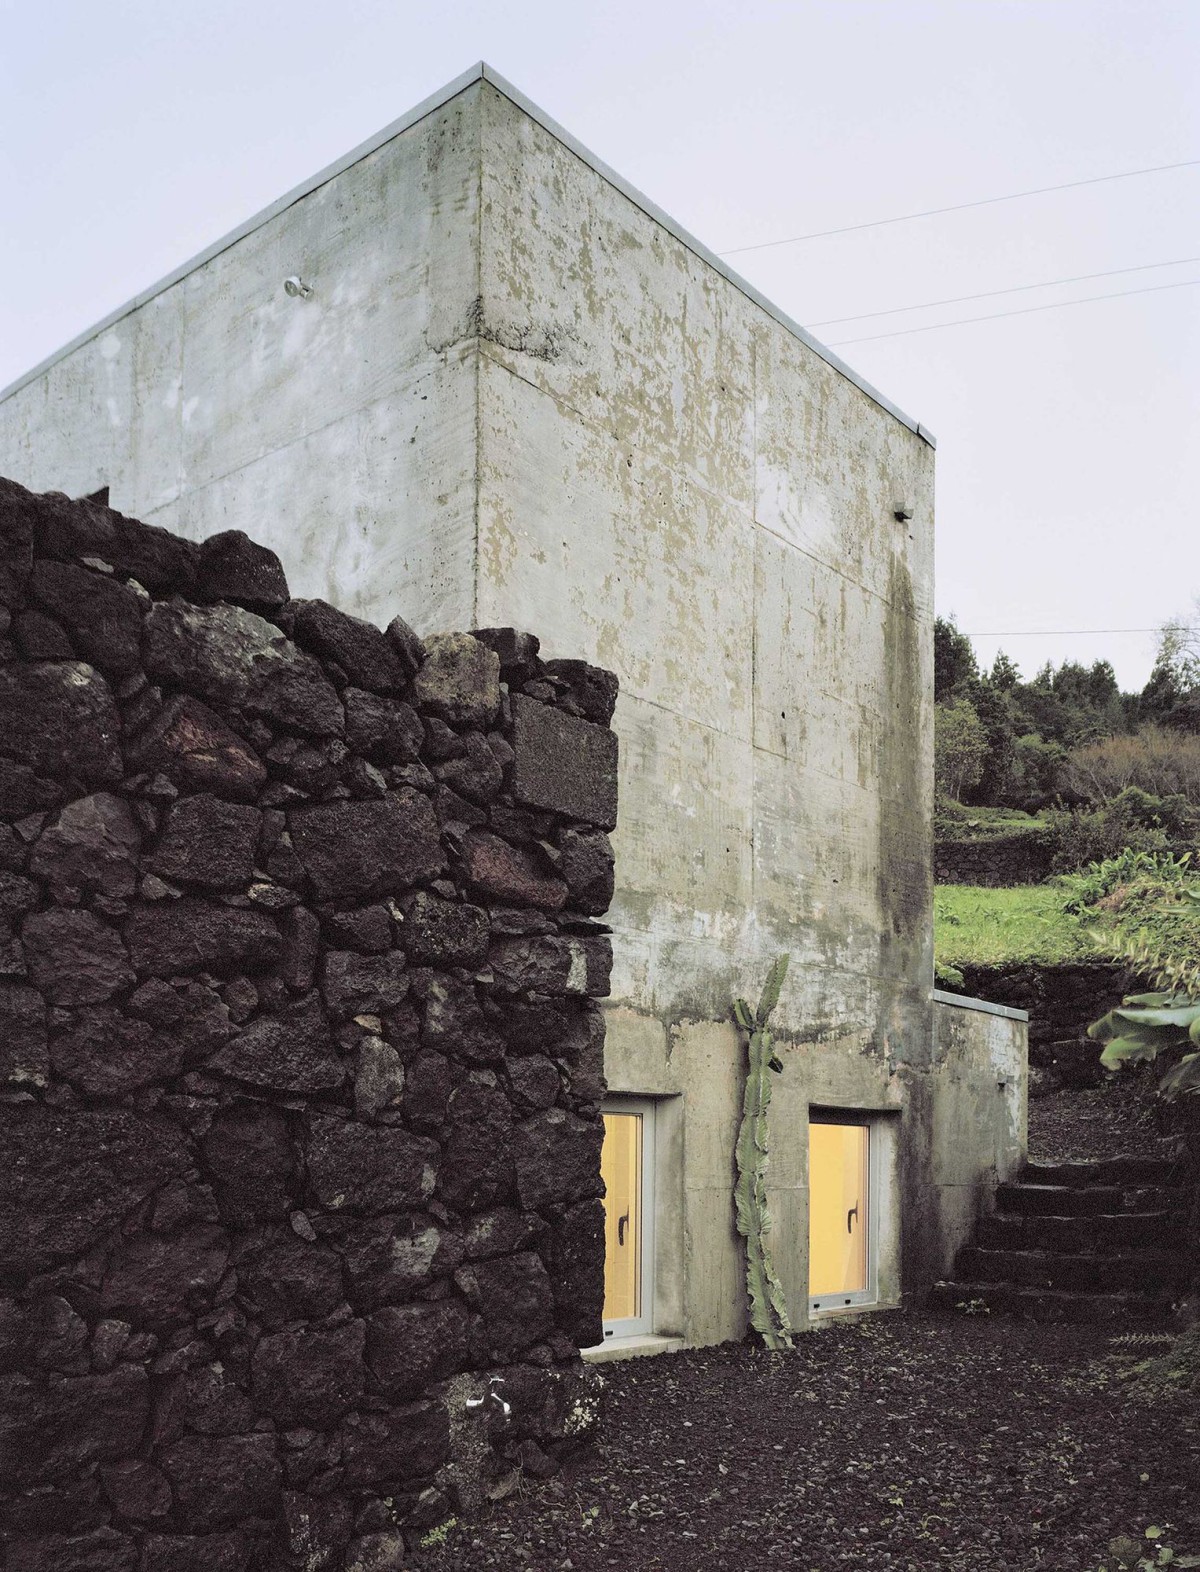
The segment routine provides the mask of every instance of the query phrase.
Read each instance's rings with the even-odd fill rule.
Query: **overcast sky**
[[[564,0],[414,4],[380,0],[0,0],[0,386],[482,57],[716,251],[1200,157],[1200,0],[804,0],[732,4],[703,0],[573,5]],[[1152,634],[1016,637],[1019,630],[1152,629],[1200,596],[1200,287],[1157,288],[1200,279],[1200,163],[1194,166],[729,256],[741,273],[827,343],[938,437],[937,607],[973,636],[985,663],[1001,643],[1029,676],[1046,660],[1110,658],[1125,688],[1142,686],[1154,653]],[[1154,286],[1156,292],[849,344],[849,339]],[[829,320],[1111,271],[1114,276],[866,320]]]

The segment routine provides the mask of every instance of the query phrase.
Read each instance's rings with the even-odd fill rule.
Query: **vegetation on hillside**
[[[1122,693],[1108,661],[1044,666],[1029,682],[1002,650],[988,671],[980,671],[970,640],[950,619],[937,619],[934,638],[934,675],[937,730],[944,733],[939,784],[946,795],[972,805],[1004,806],[1034,811],[1061,797],[1069,805],[1104,801],[1129,785],[1163,798],[1179,793],[1200,808],[1200,613],[1194,623],[1175,621],[1164,626],[1152,675],[1139,695]]]
[[[1164,626],[1152,675],[1140,694],[1121,693],[1109,662],[1048,664],[1028,683],[1002,651],[988,671],[980,671],[969,639],[949,619],[935,623],[935,767],[938,803],[935,832],[939,842],[1030,834],[1051,845],[1055,872],[1068,872],[1132,849],[1143,853],[1177,851],[1200,844],[1200,614],[1194,623],[1176,622]]]
[[[996,888],[945,885],[934,888],[935,957],[940,981],[955,982],[950,970],[967,965],[998,966],[1022,962],[1048,965],[1111,958],[1082,915],[1064,909],[1064,892],[1054,884]]]

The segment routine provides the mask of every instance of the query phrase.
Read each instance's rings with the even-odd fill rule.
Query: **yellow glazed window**
[[[827,1309],[861,1300],[870,1290],[869,1233],[869,1127],[864,1124],[842,1124],[813,1121],[809,1127],[809,1297],[814,1309]]]

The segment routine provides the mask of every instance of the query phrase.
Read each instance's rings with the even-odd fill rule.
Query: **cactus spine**
[[[789,956],[782,953],[775,961],[768,976],[757,1011],[751,1011],[744,999],[736,999],[733,1012],[738,1025],[749,1034],[742,1121],[736,1145],[737,1178],[735,1188],[737,1230],[745,1241],[747,1292],[751,1325],[770,1350],[792,1348],[793,1329],[788,1316],[784,1294],[772,1262],[767,1241],[772,1225],[766,1197],[766,1172],[768,1163],[767,1112],[771,1095],[770,1073],[781,1073],[783,1065],[773,1051],[773,1040],[766,1024],[777,1003],[788,968]]]

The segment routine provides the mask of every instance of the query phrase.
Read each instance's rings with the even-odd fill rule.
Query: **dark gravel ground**
[[[612,1568],[704,1572],[765,1566],[823,1572],[846,1568],[920,1572],[943,1566],[962,1572],[1093,1572],[1112,1538],[1158,1525],[1179,1554],[1200,1549],[1200,1414],[1137,1406],[1120,1389],[1117,1360],[1107,1331],[968,1317],[889,1313],[829,1328],[801,1339],[794,1353],[772,1355],[742,1344],[605,1366],[606,1408],[600,1440],[568,1472],[547,1484],[527,1484],[483,1520],[453,1528],[444,1547],[410,1556],[411,1568],[529,1568],[536,1572],[592,1572]]]
[[[747,1343],[604,1365],[605,1410],[598,1440],[554,1481],[528,1481],[474,1522],[452,1525],[443,1545],[415,1551],[404,1564],[411,1572],[519,1568],[535,1572],[719,1572],[744,1572],[760,1566],[810,1572],[868,1569],[896,1572],[1091,1572],[1112,1566],[1109,1541],[1160,1526],[1178,1555],[1200,1552],[1200,1408],[1192,1398],[1151,1403],[1130,1393],[1120,1374],[1153,1349],[1114,1342],[1111,1329],[1051,1326],[996,1318],[903,1312],[861,1317],[801,1338],[792,1354],[771,1355]],[[1143,1101],[1108,1090],[1054,1093],[1030,1104],[1030,1155],[1046,1160],[1164,1149]]]

